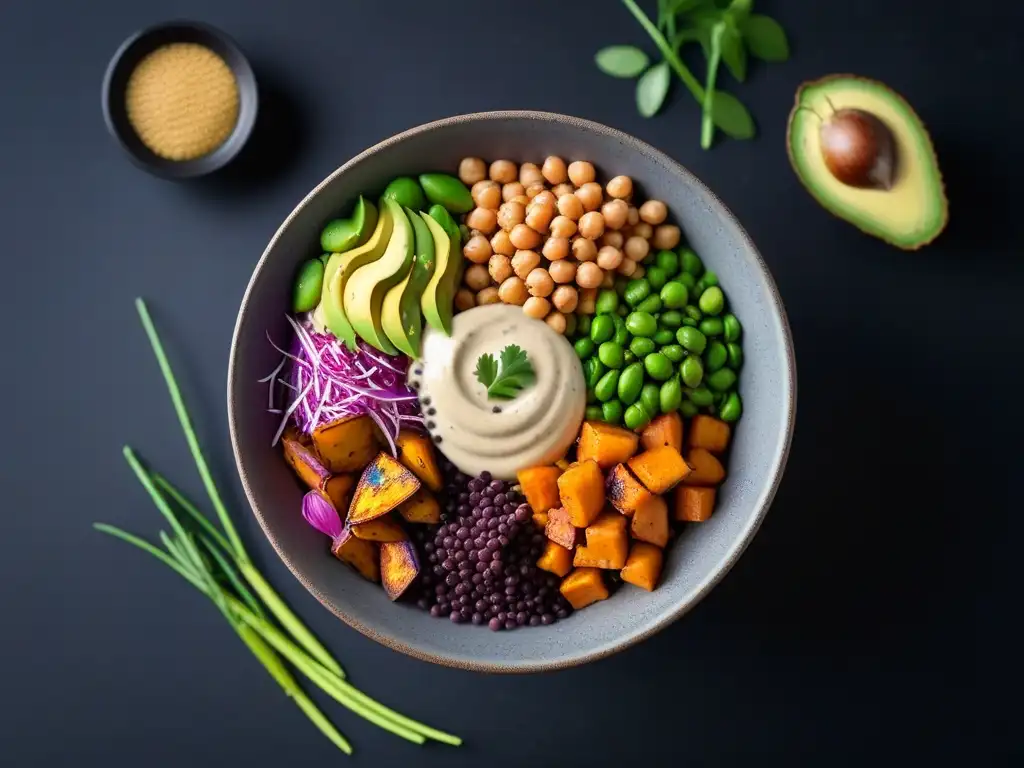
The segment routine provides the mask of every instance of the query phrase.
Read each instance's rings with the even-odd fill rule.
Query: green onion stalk
[[[127,463],[169,526],[170,532],[160,531],[159,538],[164,549],[121,529],[101,522],[94,525],[97,530],[131,544],[156,558],[213,602],[235,633],[284,691],[326,738],[346,754],[353,753],[351,744],[304,693],[292,671],[300,673],[338,703],[377,726],[413,743],[424,744],[428,739],[456,746],[462,743],[458,737],[430,727],[398,713],[361,692],[348,681],[340,664],[291,610],[253,564],[233,524],[204,457],[179,388],[144,301],[137,298],[136,307],[162,373],[189,448],[221,528],[217,526],[165,478],[144,466],[130,446],[123,449]],[[191,525],[181,522],[187,517]]]

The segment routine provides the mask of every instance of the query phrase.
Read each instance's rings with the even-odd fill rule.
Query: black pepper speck
[[[434,435],[433,438],[435,444],[440,444],[442,441],[442,437],[439,435]]]
[[[427,421],[426,424],[426,428],[429,430],[433,430],[436,426],[435,422],[431,421]]]
[[[492,408],[492,412],[496,414],[501,413],[501,409],[499,406],[495,406]]]
[[[434,408],[428,408],[426,412],[428,416],[432,416],[436,415],[436,409]]]

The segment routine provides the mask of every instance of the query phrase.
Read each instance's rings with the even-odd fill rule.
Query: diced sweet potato
[[[355,479],[352,475],[342,474],[329,477],[324,483],[321,489],[334,506],[336,510],[343,512],[348,509],[353,489],[355,485]]]
[[[561,504],[568,512],[573,525],[580,528],[585,528],[599,515],[605,504],[605,496],[604,479],[598,466],[593,459],[580,462],[562,474],[557,480]]]
[[[683,448],[684,426],[681,415],[677,412],[663,414],[652,420],[644,429],[641,435],[641,443],[644,449],[647,450],[658,447],[669,446],[681,453]]]
[[[690,473],[691,469],[681,455],[673,446],[661,446],[644,451],[628,461],[628,466],[649,491],[655,494],[660,494],[669,490]]]
[[[674,517],[675,521],[696,522],[703,522],[710,518],[714,509],[716,497],[716,489],[712,487],[702,487],[682,485],[675,489]]]
[[[732,429],[728,423],[704,414],[698,414],[692,418],[689,437],[689,447],[694,448],[702,448],[716,454],[724,452],[729,444]]]
[[[573,552],[553,541],[549,540],[545,544],[544,551],[536,562],[537,567],[561,577],[565,576],[572,568]]]
[[[636,453],[639,442],[638,436],[632,431],[613,425],[600,422],[583,422],[579,441],[578,461],[594,460],[602,470],[607,470],[619,463],[624,462]]]
[[[577,547],[574,560],[574,566],[620,569],[624,566],[628,550],[627,518],[614,512],[604,512],[585,530],[586,546]]]
[[[439,503],[434,495],[425,488],[421,488],[408,500],[397,507],[400,515],[408,522],[423,524],[435,524],[440,522],[441,512]]]
[[[353,533],[359,538],[366,540],[380,542],[392,542],[408,540],[408,536],[399,524],[390,516],[383,516],[367,522],[351,526]]]
[[[699,486],[713,486],[719,484],[726,476],[725,470],[719,459],[703,448],[691,448],[686,456],[686,461],[693,470],[683,479],[684,484]]]
[[[441,491],[443,487],[443,480],[431,439],[428,435],[423,434],[409,430],[401,430],[396,440],[399,461],[412,471],[422,483],[435,492]]]
[[[662,496],[653,496],[639,507],[633,517],[631,527],[632,537],[650,543],[662,548],[667,544],[669,536],[668,505]]]
[[[323,485],[330,477],[330,472],[313,452],[296,439],[284,438],[282,443],[285,460],[293,469],[304,484],[311,489],[321,489]]]
[[[601,570],[594,568],[575,568],[561,583],[560,592],[577,611],[595,602],[609,598],[609,593],[602,579]]]
[[[380,582],[380,567],[378,546],[374,543],[357,538],[350,529],[344,529],[341,534],[332,544],[331,550],[335,557],[350,565],[364,577],[373,582]]]
[[[529,505],[534,512],[545,511],[560,506],[558,486],[557,482],[563,471],[555,466],[538,466],[522,470],[517,473],[517,480]]]
[[[563,547],[570,550],[574,549],[578,540],[578,530],[572,523],[568,512],[563,508],[553,508],[548,513],[548,517],[545,527],[545,536]]]
[[[607,497],[611,504],[623,515],[632,515],[635,511],[651,494],[633,475],[625,464],[620,464],[615,466],[609,474],[607,482]]]
[[[548,511],[533,511],[532,520],[535,526],[543,530],[546,527],[549,517]]]
[[[316,428],[311,435],[318,454],[328,469],[333,473],[355,472],[363,468],[371,461],[378,450],[375,434],[375,426],[370,416],[363,415],[344,418]]]
[[[404,541],[400,542],[385,542],[380,545],[380,558],[381,580],[387,595],[393,601],[399,598],[419,574],[420,566],[415,548],[411,542]]]
[[[658,547],[642,541],[637,541],[632,545],[625,566],[620,573],[621,578],[625,581],[648,591],[654,590],[660,577],[663,564],[663,551]]]
[[[388,454],[381,451],[363,471],[351,502],[348,513],[348,524],[353,525],[367,522],[390,512],[412,496],[421,486],[420,482],[412,472]]]

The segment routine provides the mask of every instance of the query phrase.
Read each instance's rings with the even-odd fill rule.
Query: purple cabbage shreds
[[[406,356],[389,356],[359,341],[357,351],[351,351],[332,334],[315,332],[309,322],[301,322],[286,316],[295,333],[290,350],[281,349],[268,335],[268,341],[284,356],[276,370],[260,382],[269,382],[268,411],[283,415],[272,444],[276,445],[288,424],[292,422],[304,433],[309,434],[319,426],[347,417],[366,414],[373,419],[388,440],[392,453],[396,453],[395,440],[402,425],[422,425],[417,396],[405,381],[409,360]]]

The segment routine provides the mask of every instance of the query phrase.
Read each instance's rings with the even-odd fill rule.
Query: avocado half
[[[930,137],[922,121],[903,98],[883,83],[852,75],[833,75],[802,84],[797,92],[787,131],[787,151],[796,174],[815,199],[828,211],[867,233],[905,250],[915,250],[933,241],[944,229],[948,220],[948,203],[941,174]],[[820,130],[823,120],[835,111],[844,109],[861,110],[874,116],[888,127],[894,139],[896,162],[895,179],[891,189],[885,190],[852,187],[838,181],[826,166],[821,151]]]

